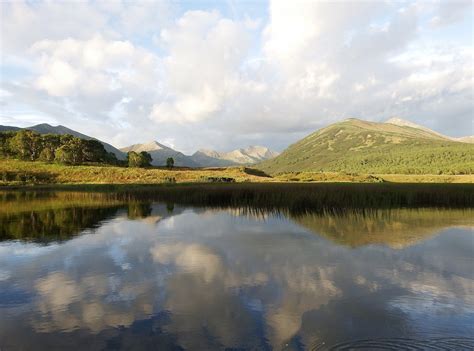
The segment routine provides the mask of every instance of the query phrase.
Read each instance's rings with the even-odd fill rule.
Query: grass
[[[0,185],[40,184],[146,184],[206,182],[227,178],[240,182],[264,181],[269,179],[263,172],[242,167],[203,169],[174,169],[170,170],[159,168],[131,168],[102,165],[92,165],[70,166],[40,162],[32,162],[7,159],[9,160],[0,160]]]
[[[188,183],[202,183],[230,179],[238,183],[247,182],[257,183],[280,182],[332,182],[365,183],[393,182],[408,183],[474,183],[474,175],[415,175],[379,174],[368,175],[354,173],[350,174],[342,172],[289,172],[276,175],[271,177],[259,170],[245,167],[214,168],[204,169],[175,169],[151,168],[147,169],[137,168],[130,168],[101,165],[68,166],[41,162],[32,162],[9,159],[2,159],[0,163],[0,185],[7,186],[16,186],[46,184],[161,184]]]
[[[274,183],[260,184],[244,183],[227,185],[223,184],[213,185],[201,184],[170,187],[157,187],[146,190],[144,196],[149,196],[153,199],[190,205],[256,208],[266,210],[285,210],[291,213],[318,212],[341,212],[351,209],[410,208],[425,207],[450,207],[468,208],[474,206],[474,185],[458,184],[392,184],[388,183],[376,184],[325,183],[303,184],[293,184]]]
[[[288,172],[286,173],[281,173],[273,176],[274,180],[282,182],[338,182],[361,183],[379,183],[383,182],[404,183],[474,183],[474,174],[468,175],[436,175],[426,174],[422,175],[400,174],[378,174],[368,175],[356,173],[321,172]]]

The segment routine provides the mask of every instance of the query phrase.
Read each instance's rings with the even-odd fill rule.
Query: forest
[[[42,134],[29,130],[14,131],[0,132],[0,158],[17,159],[25,161],[39,161],[69,165],[100,164],[104,164],[135,167],[149,167],[152,159],[148,153],[144,152],[139,153],[131,152],[127,153],[127,161],[119,161],[114,153],[106,151],[102,143],[97,140],[91,139],[81,139],[68,134],[64,135],[54,134]]]

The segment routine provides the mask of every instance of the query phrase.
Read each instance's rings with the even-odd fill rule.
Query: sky
[[[2,125],[28,126],[40,123],[60,124],[120,147],[156,140],[189,154],[203,147],[224,151],[251,145],[264,145],[278,151],[321,127],[351,117],[380,122],[395,116],[420,124],[450,136],[473,135],[474,105],[473,1],[469,0],[421,1],[300,1],[296,0],[242,1],[148,1],[128,2],[105,0],[101,1],[1,1],[0,119]]]

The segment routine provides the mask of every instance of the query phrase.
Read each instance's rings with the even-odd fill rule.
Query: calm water
[[[233,210],[180,207],[175,204],[124,202],[102,198],[99,194],[60,193],[39,195],[32,198],[3,197],[0,209],[0,350],[104,349],[215,350],[313,350],[362,348],[370,349],[474,349],[474,223],[472,210],[397,210],[339,216],[304,215],[294,216]]]

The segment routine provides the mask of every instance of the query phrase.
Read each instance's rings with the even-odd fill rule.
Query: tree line
[[[129,151],[125,160],[118,160],[114,153],[106,151],[103,145],[100,141],[93,139],[81,139],[68,134],[63,135],[55,134],[41,134],[37,132],[29,130],[21,130],[19,131],[12,131],[0,132],[0,158],[10,158],[31,161],[41,161],[51,163],[57,163],[69,165],[78,165],[92,163],[108,164],[112,165],[134,167],[150,167],[153,160],[151,155],[146,151],[139,152]],[[166,160],[166,165],[169,169],[174,167],[174,159],[171,157]]]
[[[97,163],[118,164],[115,154],[107,152],[99,141],[82,139],[70,135],[46,134],[40,134],[36,132],[28,130],[22,130],[15,132],[4,132],[0,133],[0,156],[8,158],[14,158],[23,160],[34,161],[54,162],[72,165],[77,165],[87,163]]]

